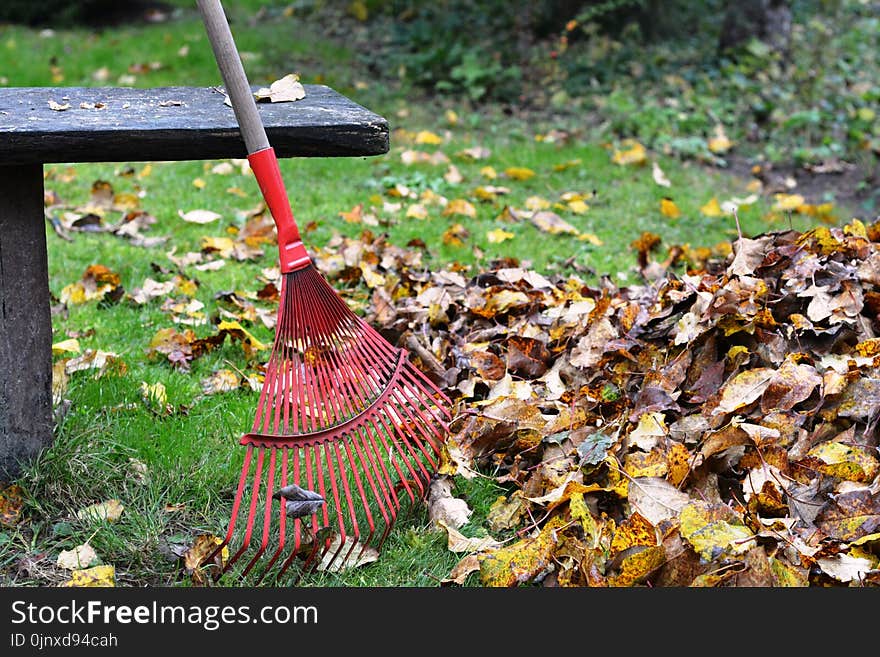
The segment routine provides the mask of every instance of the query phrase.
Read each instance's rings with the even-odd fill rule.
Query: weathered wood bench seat
[[[150,88],[0,88],[0,482],[18,476],[22,465],[52,442],[51,351],[52,335],[43,190],[43,165],[49,163],[163,161],[245,157],[245,149],[231,107],[224,104],[224,94],[213,88],[174,87]],[[312,156],[366,156],[387,153],[389,143],[388,121],[323,85],[305,85],[306,97],[296,102],[258,104],[268,136],[279,157]],[[70,105],[65,111],[52,110],[49,100],[60,106]]]

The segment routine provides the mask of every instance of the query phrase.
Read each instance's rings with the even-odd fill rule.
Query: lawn
[[[88,542],[104,564],[113,564],[118,585],[192,585],[177,557],[201,533],[223,534],[244,451],[236,443],[253,419],[259,392],[242,385],[216,394],[205,381],[220,369],[253,376],[268,353],[231,340],[181,369],[154,349],[160,330],[193,331],[196,338],[216,334],[215,320],[235,319],[259,342],[271,344],[274,330],[259,318],[273,315],[278,299],[259,299],[277,259],[272,243],[262,243],[239,259],[224,247],[251,227],[260,198],[253,177],[236,160],[47,165],[49,269],[57,363],[96,349],[113,354],[105,371],[84,368],[59,381],[55,442],[17,481],[25,493],[19,522],[0,528],[0,583],[17,585],[55,585],[70,575],[54,565],[58,553]],[[663,239],[654,257],[664,260],[668,246],[685,247],[679,269],[700,258],[700,247],[724,249],[738,233],[733,216],[712,207],[738,197],[740,230],[747,236],[790,226],[805,230],[819,223],[842,223],[854,216],[871,221],[864,208],[822,204],[823,198],[790,200],[796,190],[775,189],[751,175],[736,176],[696,161],[635,147],[609,131],[546,115],[533,120],[453,97],[429,98],[391,77],[376,79],[340,40],[323,38],[320,25],[279,10],[250,21],[260,2],[241,2],[232,13],[234,31],[253,84],[264,84],[296,71],[305,83],[325,83],[388,118],[392,128],[390,153],[374,158],[319,158],[283,160],[281,168],[308,246],[320,255],[341,236],[361,240],[367,230],[398,246],[422,251],[424,268],[435,271],[454,266],[471,276],[497,258],[512,258],[542,274],[577,275],[594,285],[606,277],[618,286],[640,281],[633,244],[646,232]],[[0,25],[0,80],[7,86],[216,86],[220,79],[195,12],[184,7],[162,22],[95,29],[39,30]],[[314,586],[433,586],[447,576],[459,557],[446,549],[446,534],[432,526],[422,505],[397,523],[378,562],[345,572],[306,575],[300,584]],[[475,512],[461,532],[471,537],[485,534],[488,509],[507,489],[487,475],[469,480],[457,477],[455,491]],[[76,285],[93,264],[108,268],[124,291],[119,299],[75,297]],[[142,230],[145,238],[166,238],[144,245],[106,230],[133,209],[156,219]],[[126,507],[118,522],[77,518],[77,510],[114,498]],[[359,313],[366,310],[372,289],[360,279],[339,284],[346,299]],[[149,280],[176,283],[167,295],[137,297]],[[220,215],[209,223],[193,223],[180,216],[203,209]]]

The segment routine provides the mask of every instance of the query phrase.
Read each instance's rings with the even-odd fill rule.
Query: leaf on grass
[[[660,202],[660,210],[662,215],[671,219],[676,219],[681,217],[682,215],[681,211],[672,199],[664,197]]]
[[[173,280],[165,282],[158,282],[148,277],[144,281],[141,287],[133,289],[130,295],[130,299],[136,304],[141,305],[146,303],[153,299],[160,297],[165,297],[175,290],[177,283]]]
[[[441,581],[441,584],[454,584],[463,585],[469,575],[480,570],[480,564],[479,557],[475,554],[468,554],[459,561],[453,568],[448,576]]]
[[[16,524],[19,520],[21,516],[23,504],[23,491],[17,484],[5,485],[0,482],[0,525],[10,527]]]
[[[178,215],[184,222],[199,224],[206,224],[214,222],[221,218],[221,214],[209,210],[201,209],[196,209],[184,213],[182,210],[178,210]]]
[[[69,338],[52,344],[52,351],[53,355],[59,355],[65,353],[80,353],[81,350],[79,342],[76,338]]]
[[[708,140],[707,144],[710,151],[716,154],[721,154],[726,152],[732,148],[733,143],[726,135],[723,125],[719,124],[716,124],[713,136]]]
[[[111,499],[104,502],[93,504],[77,511],[76,518],[83,520],[105,520],[108,522],[115,522],[120,518],[124,510],[123,504],[117,499]]]
[[[798,194],[789,194],[779,193],[775,195],[775,203],[771,210],[775,211],[782,212],[796,210],[805,203],[804,197]]]
[[[73,570],[71,574],[71,579],[61,584],[62,587],[115,587],[115,567],[112,565],[98,565],[87,569],[79,570]]]
[[[755,546],[755,537],[752,531],[734,511],[726,505],[703,502],[692,502],[683,508],[680,515],[680,532],[683,537],[705,561],[711,561],[747,552]]]
[[[668,188],[672,186],[670,181],[657,162],[652,162],[652,177],[655,183],[660,186]]]
[[[209,395],[227,392],[238,389],[241,385],[241,380],[237,373],[228,369],[221,369],[214,372],[208,377],[201,380],[201,386],[203,393]]]
[[[707,203],[700,207],[700,211],[704,216],[712,218],[723,216],[725,214],[720,205],[717,197],[712,197]]]
[[[515,237],[514,233],[503,230],[504,229],[497,228],[486,233],[486,236],[489,243],[495,244],[502,243]]]
[[[613,152],[612,158],[612,162],[621,166],[632,165],[643,165],[647,160],[647,155],[645,147],[637,141],[631,139],[627,139],[621,142],[621,148]]]
[[[210,563],[205,563],[223,542],[221,538],[210,534],[200,534],[195,539],[193,543],[182,555],[184,569],[186,574],[191,576],[193,583],[198,586],[204,586],[208,584],[207,574],[219,574],[229,557],[229,550],[226,545],[215,555]]]
[[[437,526],[442,522],[445,526],[457,529],[466,524],[473,513],[465,501],[452,495],[453,481],[447,476],[435,478],[430,484],[427,498],[428,514],[430,520]]]
[[[577,235],[581,232],[572,225],[564,220],[557,214],[549,211],[540,211],[535,213],[530,217],[530,221],[541,231],[551,234],[568,234]]]
[[[872,493],[870,489],[862,489],[837,495],[816,517],[816,526],[823,532],[833,538],[844,541],[853,541],[873,533],[880,531],[880,494]]]
[[[299,100],[305,97],[305,91],[303,86],[299,81],[299,76],[295,74],[289,74],[275,81],[267,88],[260,88],[254,95],[257,101],[280,102],[290,102]]]
[[[442,213],[443,216],[459,215],[474,218],[476,217],[476,208],[471,203],[464,199],[458,198],[450,201]]]
[[[534,578],[552,566],[553,561],[552,556],[559,539],[556,531],[566,522],[558,516],[549,520],[535,537],[527,538],[508,546],[497,549],[483,556],[480,561],[480,575],[483,585],[491,587],[512,587],[530,582]]]
[[[448,537],[447,544],[448,550],[455,553],[466,552],[472,553],[495,549],[502,544],[490,536],[469,538],[460,533],[457,529],[448,526],[442,520],[438,520],[436,524],[447,532]]]
[[[379,557],[378,549],[362,543],[353,536],[342,537],[335,532],[329,540],[329,546],[321,548],[323,552],[321,559],[317,565],[316,570],[337,573],[359,567],[377,561]]]
[[[75,547],[71,550],[62,551],[59,555],[57,561],[57,565],[62,568],[69,570],[87,569],[100,559],[94,549],[87,543]]]
[[[67,360],[65,366],[65,373],[69,375],[75,372],[89,370],[97,370],[96,375],[99,377],[112,370],[120,373],[124,373],[126,369],[126,365],[115,353],[103,351],[99,349],[87,349],[82,355],[71,359]]]
[[[515,180],[524,181],[532,178],[535,174],[534,170],[524,167],[507,167],[504,172],[506,176]]]
[[[417,132],[415,139],[415,144],[438,145],[443,143],[443,138],[435,133],[425,130]]]

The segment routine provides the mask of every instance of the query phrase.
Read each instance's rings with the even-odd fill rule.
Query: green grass
[[[621,167],[611,163],[610,150],[586,132],[561,145],[535,141],[535,131],[525,122],[457,107],[459,124],[449,127],[433,106],[409,106],[406,96],[377,80],[361,91],[352,85],[366,75],[351,65],[351,52],[322,40],[318,28],[299,30],[283,17],[250,25],[240,19],[234,27],[242,50],[259,54],[246,58],[253,82],[273,80],[294,69],[304,72],[305,81],[321,79],[388,117],[396,129],[450,131],[441,146],[414,146],[396,131],[389,155],[373,158],[284,160],[282,168],[300,225],[318,223],[305,237],[310,246],[320,247],[336,233],[357,237],[366,226],[346,223],[339,216],[361,203],[382,220],[372,232],[387,232],[390,242],[403,246],[416,237],[427,244],[426,265],[435,270],[453,261],[476,266],[498,257],[513,256],[541,271],[563,271],[567,259],[617,280],[636,280],[629,244],[645,230],[661,234],[665,244],[711,245],[736,235],[731,218],[705,218],[698,210],[710,197],[746,196],[745,182],[663,157],[654,157],[672,182],[670,190],[655,185],[648,167]],[[106,563],[115,564],[120,584],[188,585],[170,545],[190,542],[201,532],[223,533],[243,455],[236,441],[252,422],[258,393],[244,390],[211,396],[202,395],[200,380],[221,367],[249,368],[248,357],[238,344],[229,344],[193,362],[191,372],[174,371],[165,360],[147,358],[148,343],[157,330],[175,325],[160,308],[162,299],[140,306],[131,303],[70,305],[53,319],[54,342],[79,334],[81,347],[116,352],[128,370],[95,378],[87,372],[73,373],[65,395],[71,407],[57,425],[55,441],[18,481],[27,493],[23,522],[0,531],[0,581],[22,585],[56,583],[63,575],[51,566],[58,552],[89,541]],[[108,233],[76,233],[66,242],[47,226],[51,291],[57,296],[91,264],[103,264],[118,273],[127,292],[141,285],[147,276],[166,281],[173,266],[166,253],[197,251],[204,236],[223,236],[244,224],[244,214],[260,200],[250,176],[210,174],[214,162],[153,163],[150,175],[138,177],[144,163],[53,165],[46,168],[46,186],[71,207],[85,205],[94,180],[109,180],[116,192],[142,192],[141,207],[158,219],[148,234],[169,236],[167,245],[142,249]],[[0,26],[0,74],[10,86],[91,85],[95,71],[107,65],[111,85],[135,63],[161,61],[159,70],[136,76],[136,86],[217,84],[218,76],[196,17],[189,11],[170,23],[101,31],[59,30],[49,38],[19,27]],[[397,523],[377,564],[339,574],[310,574],[301,583],[316,586],[431,586],[447,575],[459,557],[447,551],[445,535],[431,528],[423,506]],[[601,247],[569,236],[544,234],[529,223],[499,220],[505,205],[521,209],[530,195],[553,201],[567,191],[597,194],[584,215],[558,210],[562,218],[602,241]],[[185,271],[200,284],[196,294],[209,318],[219,311],[214,295],[221,290],[256,291],[260,269],[275,264],[275,251],[270,244],[260,262],[233,262],[214,272]],[[424,221],[381,209],[388,188],[398,183],[475,203],[477,217],[446,217],[434,206]],[[489,478],[458,479],[455,492],[476,510],[465,534],[484,533],[486,512],[503,489]],[[442,178],[447,166],[402,165],[400,153],[409,148],[447,153],[465,180],[454,186]],[[120,521],[112,524],[75,519],[77,509],[118,497],[127,508]],[[778,227],[763,220],[770,203],[764,198],[741,215],[744,232],[751,234]],[[171,413],[157,412],[142,400],[141,384],[164,383]],[[509,167],[528,167],[536,173],[530,180],[485,179],[479,172],[486,165],[502,172]],[[180,221],[178,210],[209,209],[223,214],[218,222],[202,226]],[[486,184],[505,185],[512,191],[489,204],[473,200],[473,188]],[[443,245],[442,236],[455,221],[464,224],[471,235],[464,246]],[[487,146],[491,157],[473,163],[454,154],[473,146]],[[659,202],[670,195],[683,213],[673,221],[659,213]],[[511,232],[515,238],[497,245],[489,242],[486,233],[498,227]],[[247,327],[262,341],[271,343],[272,331],[257,323]],[[45,553],[45,559],[29,570],[18,569],[19,560]],[[215,332],[210,324],[194,327],[200,337]],[[580,164],[557,172],[554,166],[578,159]],[[132,467],[133,460],[147,466],[142,479]],[[59,65],[64,80],[52,80],[52,65]],[[246,199],[226,192],[230,186],[245,190]],[[407,105],[410,118],[399,119],[396,111]],[[186,57],[176,54],[183,44],[191,46]],[[199,176],[207,183],[202,190],[192,184]],[[242,19],[247,13],[241,7],[232,16]],[[292,38],[278,39],[282,27]]]

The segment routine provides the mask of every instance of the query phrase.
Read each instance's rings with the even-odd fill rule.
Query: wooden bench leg
[[[51,444],[53,427],[51,394],[52,336],[45,222],[43,211],[43,174],[41,164],[0,167],[0,481],[9,481],[20,474],[21,468],[41,450]]]

